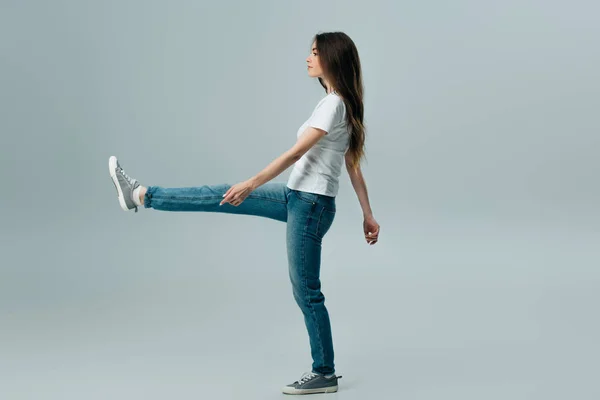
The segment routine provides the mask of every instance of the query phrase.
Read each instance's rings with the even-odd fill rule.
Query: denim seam
[[[288,203],[285,201],[281,201],[276,199],[259,196],[253,195],[251,194],[247,197],[250,198],[261,199],[265,200],[279,203],[284,204]]]
[[[306,203],[311,204],[314,202],[318,202],[318,199],[315,201],[309,200],[305,198],[301,197],[301,195],[296,192],[295,195],[297,198]],[[335,213],[336,211],[336,209],[331,210],[326,206],[324,204],[325,210],[326,211],[331,213]],[[319,195],[317,194],[315,194],[317,197],[317,199]]]
[[[195,199],[205,200],[212,199],[216,199],[221,198],[218,196],[201,196],[203,197],[197,196],[179,196],[181,195],[175,196],[158,196],[154,195],[153,198],[162,199],[186,199],[184,200]]]
[[[320,214],[319,212],[319,216],[317,224],[317,231],[316,233],[318,237],[320,237],[319,232],[320,234],[320,228],[321,218],[325,209],[326,208],[322,208]]]
[[[223,198],[218,196],[201,196],[203,197],[195,196],[151,196],[155,199],[166,199],[173,200],[178,199],[185,200],[189,200],[193,199],[198,200],[210,200]],[[251,195],[246,198],[260,199],[279,203],[286,204],[286,202],[271,198],[264,197],[260,196],[253,196]]]
[[[307,221],[305,225],[303,237],[302,254],[302,261],[303,283],[303,288],[305,301],[308,305],[309,310],[310,308],[311,315],[314,320],[317,333],[317,341],[321,351],[321,360],[324,364],[325,360],[324,353],[324,348],[322,343],[320,330],[319,325],[316,314],[308,295],[308,291],[307,278],[305,268],[305,257],[304,253],[305,249],[306,236],[311,218],[312,218],[316,203],[312,202],[313,206],[308,216]]]

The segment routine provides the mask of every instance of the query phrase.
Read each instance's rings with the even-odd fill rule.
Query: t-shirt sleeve
[[[340,122],[343,114],[343,101],[339,98],[335,96],[330,96],[317,107],[309,121],[309,126],[323,130],[329,133],[333,126]]]

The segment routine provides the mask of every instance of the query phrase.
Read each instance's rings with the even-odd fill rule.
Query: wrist
[[[258,181],[256,176],[253,177],[248,180],[248,181],[251,186],[252,190],[254,190],[259,186]]]

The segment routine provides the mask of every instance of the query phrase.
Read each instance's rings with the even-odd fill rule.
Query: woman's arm
[[[346,167],[353,187],[356,193],[365,218],[372,217],[373,213],[370,205],[366,183],[362,174],[360,167],[355,171],[349,166],[350,154],[347,152],[345,156],[346,163]]]
[[[298,139],[294,146],[285,152],[273,161],[260,172],[248,180],[252,183],[253,190],[279,175],[298,160],[315,144],[328,132],[321,129],[310,127],[308,127]]]
[[[370,205],[365,181],[360,167],[354,170],[349,165],[350,157],[347,152],[345,157],[346,161],[346,166],[354,189],[358,197],[363,213],[364,220],[363,223],[363,227],[365,239],[370,246],[378,242],[378,238],[380,231],[380,226],[374,218]]]

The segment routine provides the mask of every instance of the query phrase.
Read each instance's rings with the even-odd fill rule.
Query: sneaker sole
[[[109,158],[109,172],[113,183],[117,191],[119,203],[121,207],[124,211],[130,211],[126,204],[123,193],[118,182],[117,176],[115,171],[117,166],[117,159],[114,155]]]
[[[286,387],[282,390],[284,394],[306,394],[329,393],[333,393],[338,391],[338,385],[333,386],[324,388],[306,389],[298,389],[291,387]]]

